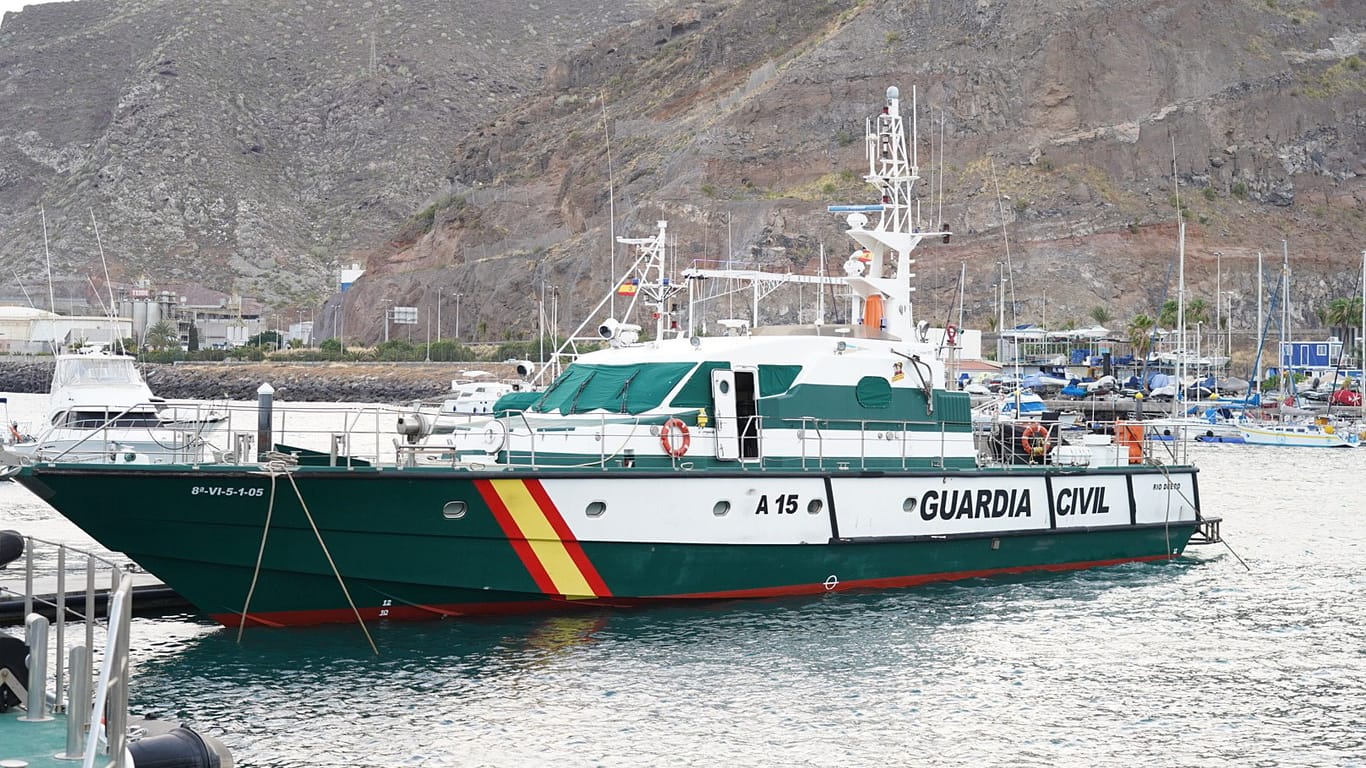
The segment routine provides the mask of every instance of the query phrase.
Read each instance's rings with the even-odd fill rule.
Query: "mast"
[[[1264,323],[1263,312],[1264,308],[1263,287],[1263,256],[1259,250],[1258,255],[1257,290],[1257,333],[1262,334]],[[1261,391],[1260,350],[1254,363],[1253,376],[1254,380],[1253,384],[1259,396]]]
[[[1179,416],[1181,411],[1185,393],[1185,362],[1188,352],[1186,348],[1185,297],[1184,267],[1185,263],[1184,243],[1185,231],[1185,223],[1183,219],[1178,222],[1179,245],[1178,296],[1178,316],[1177,321],[1179,342],[1181,346],[1176,361],[1177,394],[1173,399],[1173,416]]]
[[[824,321],[824,285],[817,284],[817,310],[814,324],[818,327],[823,325]],[[823,280],[825,276],[825,261],[824,242],[819,244],[819,253],[818,276]]]
[[[1288,250],[1288,241],[1283,238],[1282,294],[1281,353],[1281,385],[1282,395],[1294,395],[1288,390],[1290,378],[1288,361],[1290,333],[1290,312]]]
[[[55,298],[52,279],[52,274],[50,252],[48,244],[48,235],[44,207],[40,205],[40,214],[42,223],[49,292],[49,310],[55,315]]]
[[[1171,140],[1172,150],[1172,165],[1173,185],[1178,218],[1178,314],[1177,319],[1179,343],[1180,347],[1177,355],[1175,371],[1177,382],[1177,392],[1173,400],[1173,416],[1179,415],[1185,393],[1184,364],[1187,353],[1185,315],[1185,284],[1184,277],[1185,257],[1184,250],[1185,222],[1181,207],[1179,194],[1179,181],[1176,168],[1176,150],[1173,136]]]
[[[615,255],[615,245],[617,238],[615,234],[614,189],[613,169],[610,142],[610,129],[607,118],[605,93],[600,93],[600,101],[604,130],[609,189],[609,275],[614,282],[617,278]],[[616,304],[615,300],[617,285],[615,282],[609,286],[610,317],[616,317]]]
[[[878,191],[880,202],[872,205],[834,205],[827,207],[830,212],[845,213],[849,236],[867,251],[866,264],[857,252],[845,263],[846,281],[851,289],[855,312],[861,309],[864,317],[869,321],[880,315],[880,327],[866,327],[861,330],[867,336],[887,335],[904,340],[914,339],[916,325],[911,298],[913,277],[911,252],[926,236],[941,235],[947,239],[948,232],[919,232],[912,225],[912,193],[915,182],[919,180],[915,151],[908,148],[898,88],[887,88],[885,103],[879,114],[867,120],[865,126],[868,167],[864,180]],[[912,130],[915,130],[915,90],[912,94]],[[870,228],[868,214],[878,213],[878,222]],[[890,265],[892,277],[883,276]],[[916,138],[913,134],[910,146],[914,148]]]

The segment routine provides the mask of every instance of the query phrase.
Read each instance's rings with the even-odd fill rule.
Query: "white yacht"
[[[10,441],[3,450],[41,460],[146,464],[161,463],[189,463],[205,459],[209,436],[225,422],[223,415],[204,405],[195,403],[172,404],[153,394],[139,372],[132,357],[101,352],[56,355],[46,420],[33,435],[22,435],[16,425],[9,425]]]

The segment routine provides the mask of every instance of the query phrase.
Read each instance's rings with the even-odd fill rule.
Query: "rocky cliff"
[[[9,238],[0,254],[34,265],[37,203],[65,212],[64,252],[88,254],[83,225],[91,201],[108,214],[106,248],[158,272],[192,271],[287,299],[296,288],[320,289],[332,265],[363,256],[370,271],[346,297],[346,330],[381,339],[385,306],[444,304],[443,331],[451,335],[458,292],[465,337],[527,336],[536,326],[534,301],[544,285],[558,295],[562,318],[574,318],[612,283],[609,266],[626,258],[611,235],[645,235],[666,218],[680,260],[732,257],[814,271],[822,246],[834,266],[849,247],[826,203],[867,201],[860,177],[863,119],[880,107],[885,86],[916,87],[925,221],[949,223],[956,237],[919,254],[920,310],[936,318],[952,312],[964,264],[969,324],[993,325],[1003,273],[1009,322],[1090,323],[1088,312],[1105,306],[1118,324],[1175,296],[1177,198],[1187,221],[1188,294],[1232,313],[1235,331],[1254,336],[1257,253],[1264,253],[1274,281],[1284,241],[1292,261],[1292,312],[1301,327],[1331,298],[1357,293],[1361,249],[1366,246],[1366,23],[1360,3],[1229,0],[931,0],[924,2],[829,0],[717,0],[659,5],[536,3],[469,24],[443,17],[438,3],[249,6],[231,1],[216,5],[92,2],[31,8],[0,28],[0,94],[25,92],[23,113],[0,112],[0,219]],[[73,51],[90,51],[75,68],[57,62]],[[322,332],[335,327],[336,299],[322,316]]]
[[[19,295],[11,267],[32,287],[47,285],[40,206],[46,213],[53,272],[68,293],[85,291],[88,273],[102,280],[101,243],[114,279],[194,280],[216,289],[261,296],[271,303],[304,306],[335,289],[337,269],[379,248],[445,187],[444,170],[453,147],[466,132],[534,90],[557,55],[582,37],[638,19],[654,1],[505,3],[488,0],[377,2],[234,0],[209,4],[176,0],[86,0],[36,5],[6,16],[0,29],[0,251],[5,295]]]

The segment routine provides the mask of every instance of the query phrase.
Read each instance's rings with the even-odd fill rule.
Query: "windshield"
[[[71,386],[112,386],[141,385],[141,379],[134,365],[132,358],[108,357],[77,357],[58,359],[54,373],[54,389]]]

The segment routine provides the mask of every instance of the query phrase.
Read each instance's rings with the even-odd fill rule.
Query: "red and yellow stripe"
[[[593,599],[612,595],[539,481],[535,479],[476,480],[478,489],[519,557],[542,593],[572,599]]]

